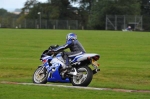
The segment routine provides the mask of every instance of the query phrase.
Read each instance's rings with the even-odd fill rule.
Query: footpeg
[[[93,72],[93,74],[95,74],[99,71],[101,70],[99,69],[94,69]]]

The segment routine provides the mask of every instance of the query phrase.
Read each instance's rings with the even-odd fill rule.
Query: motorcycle
[[[65,59],[64,61],[63,55],[64,51],[55,53],[47,54],[48,51],[58,47],[60,46],[56,45],[55,46],[51,46],[46,50],[42,53],[40,60],[42,61],[42,65],[38,66],[38,67],[35,71],[32,78],[33,82],[33,83],[40,84],[45,84],[48,82],[57,82],[72,83],[73,86],[88,86],[92,80],[94,74],[101,70],[98,68],[99,64],[98,64],[97,60],[99,60],[100,56],[99,54],[91,53],[82,53],[79,55],[71,57],[69,57],[69,61],[71,66],[71,68],[64,74],[63,75],[64,71],[62,67],[65,65]],[[91,65],[94,67],[93,69],[89,66]]]

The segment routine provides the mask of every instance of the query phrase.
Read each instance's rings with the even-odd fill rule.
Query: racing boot
[[[62,79],[65,79],[65,74],[67,71],[67,69],[63,70],[60,74],[62,77]]]

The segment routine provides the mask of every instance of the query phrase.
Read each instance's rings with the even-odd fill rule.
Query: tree
[[[4,16],[8,13],[7,10],[6,10],[2,8],[0,10],[0,16]]]
[[[99,0],[99,2],[94,2],[92,6],[91,12],[89,17],[90,19],[89,18],[88,26],[93,29],[105,29],[105,19],[106,15],[140,15],[141,10],[140,9],[140,2],[139,4],[138,0],[129,0],[131,1],[123,0]]]
[[[8,10],[6,10],[2,8],[1,10],[0,8],[0,21],[1,27],[9,28],[13,26],[12,25],[14,18],[19,18],[17,17],[19,16],[12,13],[6,11]]]
[[[29,12],[32,7],[33,9],[34,5],[36,5],[38,3],[37,0],[28,0],[24,3],[24,7],[22,9],[22,13]]]
[[[80,26],[84,26],[84,28],[87,28],[88,18],[89,20],[89,14],[91,11],[92,4],[94,0],[79,0],[81,1],[77,0],[70,0],[71,2],[75,2],[75,3],[79,2],[78,5],[79,5],[78,10],[78,14],[77,14],[79,22],[79,26],[82,27]]]
[[[150,30],[150,23],[149,25],[150,19],[150,0],[141,0],[140,4],[141,2],[141,15],[143,15],[143,21],[144,25],[143,23],[143,29],[146,30]]]
[[[143,0],[139,3],[141,3],[141,14],[144,15],[150,15],[150,0]]]
[[[27,10],[28,12],[28,16],[27,14],[26,18],[36,19],[38,18],[37,13],[40,12],[41,12],[42,18],[43,19],[59,19],[63,20],[67,19],[71,17],[73,17],[71,9],[72,9],[72,5],[71,7],[69,0],[51,0],[51,2],[45,3],[36,2],[36,0],[31,0],[29,1],[31,2],[27,1],[22,9],[22,13],[26,12]]]

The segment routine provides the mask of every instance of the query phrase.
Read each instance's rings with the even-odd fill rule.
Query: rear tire
[[[46,68],[42,66],[39,66],[35,71],[32,78],[33,82],[33,83],[40,84],[46,84],[47,83],[47,79],[48,75],[46,71]]]
[[[73,86],[85,86],[85,87],[89,85],[92,80],[93,76],[93,73],[90,67],[86,66],[81,67],[77,68],[77,72],[78,72],[77,76],[73,76],[71,79],[71,82]]]

